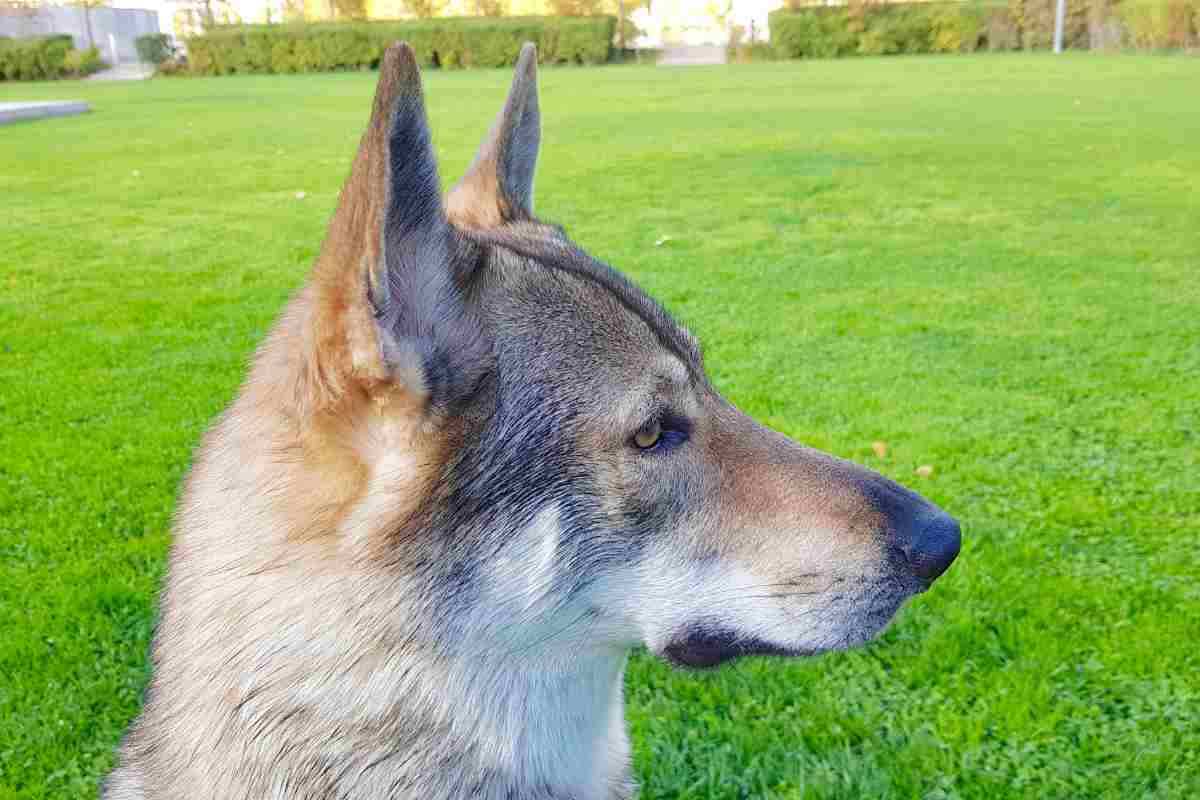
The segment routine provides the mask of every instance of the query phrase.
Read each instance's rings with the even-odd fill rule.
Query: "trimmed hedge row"
[[[970,52],[991,46],[985,8],[967,3],[934,3],[888,4],[860,3],[854,5],[774,12],[770,17],[771,42],[778,55],[787,58],[824,58],[861,55]]]
[[[1008,0],[1007,4],[955,3],[889,3],[852,1],[848,5],[797,8],[774,11],[770,16],[771,44],[777,58],[825,58],[858,55],[971,52],[982,49],[996,50],[1045,49],[1052,46],[1056,0]],[[1156,50],[1200,48],[1200,0],[1091,0],[1087,3],[1068,3],[1064,27],[1064,44],[1071,49],[1131,48]]]
[[[1200,0],[1126,0],[1117,7],[1117,15],[1124,38],[1124,45],[1143,50],[1200,50]]]
[[[616,20],[612,17],[527,17],[523,18],[451,18],[382,22],[226,26],[186,40],[191,73],[207,75],[222,75],[238,73],[291,73],[365,69],[377,67],[384,49],[392,42],[403,39],[412,45],[423,66],[461,67],[501,67],[514,65],[524,41],[535,42],[541,63],[601,64],[609,59]]]
[[[68,35],[57,35],[14,39],[0,36],[0,80],[49,80],[67,77],[82,77],[100,70],[105,66],[97,49],[93,47],[83,51],[73,50],[73,39]]]

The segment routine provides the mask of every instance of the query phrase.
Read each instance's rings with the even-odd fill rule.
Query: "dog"
[[[678,666],[704,669],[747,654],[806,655],[863,644],[883,629],[907,598],[926,589],[958,556],[958,522],[917,494],[869,470],[802,446],[752,421],[719,395],[707,379],[698,341],[637,287],[533,214],[533,186],[540,136],[535,50],[524,46],[505,105],[465,176],[442,197],[415,54],[402,42],[386,49],[369,122],[310,277],[259,348],[240,393],[203,439],[179,501],[143,710],[128,731],[102,793],[107,800],[368,799],[619,800],[636,796],[624,717],[623,674],[630,649],[640,646]]]

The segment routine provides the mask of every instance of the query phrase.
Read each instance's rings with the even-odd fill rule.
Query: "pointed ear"
[[[455,279],[473,258],[450,225],[442,206],[441,191],[418,68],[413,51],[404,43],[396,49],[395,68],[399,89],[391,113],[388,141],[387,205],[381,232],[381,255],[377,282],[371,288],[370,297],[379,329],[382,356],[389,372],[410,382],[419,381],[432,404],[445,407],[472,390],[482,362],[481,340],[464,307],[461,289]]]
[[[523,46],[516,68],[515,77],[504,107],[465,175],[447,196],[448,217],[459,226],[478,228],[494,227],[506,222],[532,216],[534,176],[540,142],[540,115],[538,101],[536,48],[531,42]]]
[[[311,336],[315,348],[308,371],[326,394],[341,395],[349,381],[356,379],[372,392],[382,384],[402,388],[425,405],[445,406],[472,389],[483,366],[483,343],[466,309],[457,277],[476,256],[448,223],[443,207],[418,66],[412,49],[405,42],[389,46],[383,57],[371,117],[319,258],[314,288],[315,304]]]

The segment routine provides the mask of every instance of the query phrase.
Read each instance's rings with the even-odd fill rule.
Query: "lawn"
[[[676,673],[641,653],[628,671],[629,715],[644,798],[1196,798],[1200,793],[1200,58],[981,56],[854,60],[671,70],[629,67],[543,71],[544,148],[537,181],[539,212],[648,288],[703,338],[714,383],[736,403],[771,426],[915,486],[964,522],[964,554],[933,591],[915,600],[871,648],[804,661],[748,660],[709,674]],[[91,798],[122,731],[137,710],[176,490],[201,431],[234,394],[247,358],[312,261],[368,112],[372,74],[149,81],[144,84],[0,84],[0,99],[80,97],[93,102],[92,115],[0,127],[0,798]],[[427,91],[444,178],[459,175],[504,96],[507,72],[428,72]]]

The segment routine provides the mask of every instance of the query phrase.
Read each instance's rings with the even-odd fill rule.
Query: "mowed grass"
[[[723,68],[544,70],[544,133],[537,209],[650,290],[703,338],[714,383],[767,425],[911,484],[962,519],[966,538],[960,561],[872,647],[803,661],[748,660],[709,674],[676,673],[642,653],[632,660],[627,690],[637,772],[646,798],[1184,798],[1200,797],[1200,59],[989,56],[773,64]],[[312,261],[368,112],[373,74],[0,86],[0,99],[85,97],[95,114],[0,128],[0,797],[91,798],[123,729],[137,711],[176,489],[202,430],[233,396],[249,355]],[[425,78],[444,179],[460,175],[503,98],[507,72],[431,73]]]

